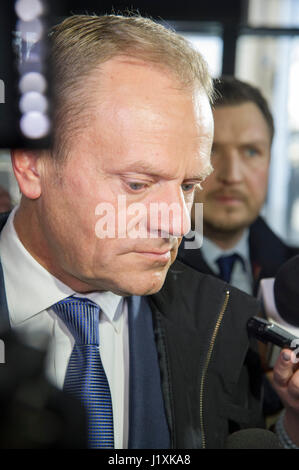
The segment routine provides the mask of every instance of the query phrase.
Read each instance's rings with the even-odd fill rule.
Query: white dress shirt
[[[253,280],[250,260],[248,239],[250,230],[246,229],[243,234],[242,237],[234,247],[228,250],[224,250],[207,238],[203,236],[201,251],[204,259],[212,271],[217,275],[219,275],[219,267],[215,260],[221,256],[227,256],[236,253],[242,258],[244,265],[241,260],[237,260],[234,264],[231,276],[230,284],[251,295],[253,292],[252,286]]]
[[[88,298],[100,306],[101,310],[99,330],[101,357],[110,387],[112,400],[114,425],[115,448],[127,448],[128,442],[128,406],[129,372],[128,323],[127,303],[124,298],[110,292],[96,292],[83,295],[74,291],[53,276],[35,260],[22,244],[15,230],[13,222],[16,207],[10,215],[8,220],[1,233],[0,240],[0,253],[5,285],[10,322],[12,329],[20,333],[25,341],[33,347],[40,347],[40,339],[48,336],[49,342],[46,363],[46,374],[51,382],[57,387],[62,389],[69,358],[73,349],[74,341],[66,326],[51,309],[52,305],[68,296],[75,295]]]

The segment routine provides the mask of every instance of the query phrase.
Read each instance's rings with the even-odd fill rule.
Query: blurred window
[[[210,73],[213,77],[217,77],[221,75],[222,63],[222,58],[223,42],[221,36],[207,35],[201,34],[193,32],[186,32],[180,31],[180,34],[186,38],[192,45],[196,50],[200,52],[206,61],[208,65]]]
[[[259,87],[268,101],[273,112],[275,123],[275,136],[272,149],[271,166],[267,201],[263,211],[264,215],[272,229],[286,241],[293,245],[299,245],[299,115],[298,111],[299,101],[299,29],[288,35],[286,30],[280,32],[276,30],[267,34],[259,32],[240,36],[237,45],[236,68],[235,75],[239,78]],[[262,2],[255,0],[251,0],[249,7],[249,24],[256,26],[280,27],[287,28],[299,26],[299,0],[266,0]]]
[[[270,27],[299,27],[299,4],[298,0],[249,0],[248,17],[248,25],[255,27],[267,26]]]

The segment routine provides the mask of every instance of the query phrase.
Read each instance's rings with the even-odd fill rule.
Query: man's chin
[[[128,285],[124,285],[122,291],[122,295],[128,296],[132,295],[141,296],[145,296],[154,294],[160,291],[163,286],[168,270],[166,270],[161,272],[155,273],[155,275],[148,280],[144,279],[141,282],[140,279],[136,279],[136,283],[131,281]]]
[[[157,283],[154,285],[138,287],[128,287],[116,288],[112,290],[112,292],[120,296],[126,297],[134,295],[135,296],[145,296],[152,295],[160,291],[163,286],[164,282],[160,282],[162,283]]]
[[[242,231],[249,227],[256,217],[250,218],[241,218],[237,219],[227,217],[226,219],[221,218],[217,219],[208,219],[204,218],[203,234],[208,236],[209,232],[217,232],[225,234],[234,234]]]

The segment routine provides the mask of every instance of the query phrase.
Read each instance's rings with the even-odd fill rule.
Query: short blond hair
[[[53,28],[50,34],[52,46],[51,55],[54,84],[54,110],[53,114],[54,128],[54,152],[63,155],[67,154],[67,141],[71,134],[82,129],[82,121],[78,118],[83,116],[87,107],[86,96],[84,98],[84,81],[96,67],[117,56],[125,55],[164,67],[175,75],[184,88],[190,88],[197,85],[205,91],[211,101],[213,86],[205,60],[182,36],[150,19],[139,16],[106,15],[102,16],[75,15],[69,17]]]

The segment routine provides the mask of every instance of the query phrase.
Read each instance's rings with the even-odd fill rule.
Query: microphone
[[[275,278],[273,289],[274,293],[275,304],[278,311],[283,320],[294,327],[299,327],[299,288],[298,290],[299,282],[299,254],[290,259],[282,265]]]
[[[259,297],[262,301],[264,311],[266,316],[269,321],[259,317],[253,317],[248,320],[247,327],[249,335],[265,343],[269,342],[282,348],[296,349],[299,344],[299,292],[298,288],[299,284],[299,254],[290,259],[282,265],[275,278],[262,279],[260,283]]]
[[[281,449],[283,448],[277,436],[272,432],[268,430],[257,428],[250,428],[238,431],[237,431],[228,436],[225,447],[225,449]]]
[[[293,335],[286,330],[280,327],[273,323],[271,323],[264,319],[256,316],[248,319],[247,325],[247,329],[249,336],[255,337],[256,339],[265,343],[269,342],[282,348],[288,348],[294,350],[298,347],[299,343],[299,338]]]

